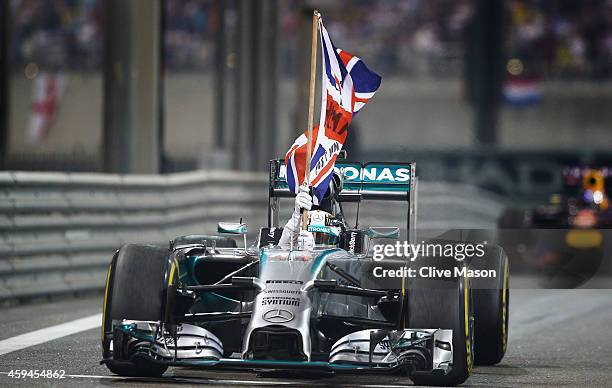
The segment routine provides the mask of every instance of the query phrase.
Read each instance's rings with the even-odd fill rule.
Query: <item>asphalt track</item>
[[[99,328],[93,323],[100,312],[100,297],[85,298],[14,307],[0,310],[0,386],[127,386],[146,387],[176,385],[184,387],[198,385],[248,387],[258,386],[319,387],[325,386],[382,388],[412,385],[408,378],[400,376],[360,375],[263,375],[247,372],[224,371],[219,372],[172,368],[160,379],[126,379],[113,375],[100,364]],[[519,289],[511,291],[509,350],[502,364],[491,367],[478,367],[464,386],[507,387],[540,387],[544,386],[563,387],[603,387],[612,385],[612,290],[529,290]],[[18,379],[7,376],[11,370],[65,370],[65,379],[27,378]],[[84,327],[94,327],[84,331],[79,331]]]

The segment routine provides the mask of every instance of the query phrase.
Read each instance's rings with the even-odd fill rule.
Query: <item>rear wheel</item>
[[[475,258],[470,264],[471,269],[495,269],[497,277],[481,278],[472,279],[475,323],[475,362],[479,365],[493,365],[499,363],[503,358],[507,349],[508,335],[509,291],[509,264],[507,256],[501,248],[496,246],[488,248],[482,258]]]
[[[167,287],[172,283],[175,276],[176,270],[174,263],[169,264],[169,251],[155,246],[128,244],[122,247],[114,256],[109,267],[104,296],[102,335],[102,350],[106,365],[111,372],[124,376],[153,377],[161,376],[166,370],[167,366],[158,364],[139,358],[131,360],[129,354],[132,344],[123,342],[119,343],[122,339],[114,338],[113,327],[113,322],[119,322],[124,319],[142,321],[158,321],[162,320]],[[118,349],[126,349],[128,354],[119,354]],[[113,345],[111,351],[111,341]]]
[[[420,385],[451,386],[463,383],[471,374],[473,362],[473,334],[472,305],[469,280],[465,277],[443,279],[426,279],[416,278],[412,279],[407,298],[408,315],[407,322],[409,328],[437,328],[453,330],[453,363],[451,371],[447,374],[413,373],[410,377],[415,384]],[[457,263],[445,258],[435,262],[437,268],[451,267]]]

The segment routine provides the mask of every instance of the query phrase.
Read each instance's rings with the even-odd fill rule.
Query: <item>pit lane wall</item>
[[[113,252],[126,242],[165,244],[174,237],[187,234],[214,234],[217,222],[245,220],[249,226],[251,240],[255,238],[259,227],[267,223],[267,175],[222,171],[195,172],[153,176],[70,173],[0,172],[0,305],[65,294],[78,294],[102,290],[107,267]],[[493,228],[503,207],[498,198],[481,190],[455,183],[425,182],[419,185],[419,225],[423,228],[444,227]],[[362,225],[404,225],[405,212],[385,212],[385,203],[373,203],[360,219]]]
[[[177,235],[196,233],[215,232],[218,220],[237,221],[242,217],[253,226],[266,220],[267,182],[264,176],[233,172],[203,172],[185,173],[162,176],[129,176],[98,174],[82,174],[2,172],[0,176],[0,300],[22,300],[51,295],[92,291],[102,289],[107,266],[114,251],[127,242],[164,244]]]

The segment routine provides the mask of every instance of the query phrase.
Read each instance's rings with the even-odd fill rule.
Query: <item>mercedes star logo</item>
[[[282,309],[274,309],[270,310],[263,314],[262,318],[266,321],[272,323],[285,323],[290,321],[294,319],[294,315],[292,312]]]

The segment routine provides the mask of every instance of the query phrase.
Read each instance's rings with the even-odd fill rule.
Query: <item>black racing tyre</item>
[[[173,281],[172,276],[165,277],[167,272],[172,273],[168,249],[147,245],[127,244],[120,248],[113,258],[109,267],[104,296],[102,335],[102,350],[106,365],[111,372],[124,376],[151,377],[161,376],[166,370],[167,366],[150,362],[140,359],[134,361],[118,360],[112,359],[112,352],[109,347],[112,340],[112,322],[123,319],[147,321],[158,321],[162,319],[168,283]]]
[[[414,373],[409,376],[416,385],[439,386],[453,386],[461,384],[471,375],[473,363],[473,327],[471,291],[469,279],[463,276],[454,278],[438,279],[424,279],[418,278],[410,279],[407,297],[407,328],[437,328],[453,330],[453,366],[451,371],[447,374]],[[432,260],[428,259],[428,264],[440,268],[451,268],[455,265],[463,265],[447,258]]]
[[[507,255],[499,246],[489,246],[485,251],[485,255],[480,258],[474,257],[470,263],[470,268],[475,270],[492,269],[496,271],[497,277],[472,278],[472,291],[474,307],[475,327],[475,361],[477,365],[493,365],[501,362],[505,354],[508,341],[509,285],[509,264]]]
[[[168,368],[168,366],[151,362],[139,358],[134,362],[119,362],[112,360],[107,361],[106,364],[107,368],[113,373],[121,376],[132,377],[159,377],[163,375]]]

